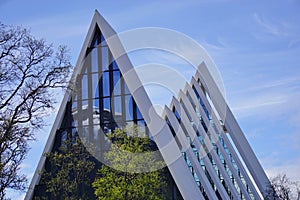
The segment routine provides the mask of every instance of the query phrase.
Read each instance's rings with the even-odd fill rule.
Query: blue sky
[[[0,4],[0,21],[5,24],[23,25],[30,28],[33,35],[44,38],[55,45],[62,44],[67,44],[71,50],[73,65],[75,63],[95,9],[101,13],[117,32],[144,27],[160,27],[172,29],[183,33],[194,39],[206,49],[216,64],[222,76],[225,88],[227,100],[245,134],[268,175],[273,176],[279,173],[285,173],[296,180],[300,180],[300,63],[300,2],[296,0],[274,1],[255,1],[216,0],[158,1],[99,1],[93,0],[89,1],[75,0],[70,1],[2,0]],[[21,169],[31,178],[43,149],[49,132],[49,126],[37,135],[38,141],[31,144],[32,148]],[[13,199],[22,198],[22,194],[12,194]],[[49,116],[49,124],[53,120],[53,116]]]

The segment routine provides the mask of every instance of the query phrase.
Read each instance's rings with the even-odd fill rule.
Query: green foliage
[[[96,164],[79,139],[77,139],[76,143],[72,145],[71,141],[67,140],[63,146],[61,147],[59,152],[49,153],[45,155],[47,158],[51,166],[49,172],[45,171],[43,174],[43,182],[46,186],[46,192],[49,194],[50,193],[51,198],[60,199],[72,199],[76,200],[81,199],[90,199],[90,195],[93,193],[91,184],[93,180],[92,177],[94,176]]]
[[[99,200],[102,199],[128,199],[132,200],[137,199],[147,199],[152,200],[165,199],[164,195],[167,190],[167,186],[164,174],[164,170],[159,170],[164,164],[157,157],[157,155],[151,153],[151,141],[146,137],[142,138],[137,136],[139,132],[137,127],[132,127],[123,131],[119,129],[117,129],[107,137],[113,142],[112,149],[104,154],[107,163],[109,163],[110,167],[103,165],[99,171],[99,177],[94,181],[93,186],[95,190],[95,194]]]

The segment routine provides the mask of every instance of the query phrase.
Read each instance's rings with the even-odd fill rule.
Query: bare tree
[[[271,179],[271,185],[266,192],[265,200],[300,200],[300,187],[299,182],[293,181],[289,179],[286,175],[279,175]]]
[[[34,132],[45,125],[43,119],[53,107],[56,101],[54,93],[56,88],[66,88],[71,67],[67,53],[66,47],[60,46],[55,53],[51,44],[47,44],[44,39],[37,39],[33,37],[27,29],[21,27],[9,26],[0,23],[0,199],[5,199],[6,189],[24,190],[26,187],[26,176],[20,173],[20,165],[26,156],[29,149],[28,142],[35,139]]]

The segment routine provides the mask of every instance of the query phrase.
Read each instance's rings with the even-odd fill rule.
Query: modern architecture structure
[[[204,61],[197,66],[196,72],[179,92],[177,96],[173,97],[170,104],[165,106],[161,114],[153,113],[153,105],[116,33],[100,14],[96,11],[85,40],[72,78],[76,81],[75,92],[66,92],[49,137],[44,151],[49,152],[61,145],[68,135],[74,136],[78,134],[98,144],[100,148],[105,148],[107,141],[105,134],[111,132],[118,127],[121,128],[127,125],[136,124],[155,142],[168,168],[169,172],[183,199],[248,199],[262,199],[263,194],[270,183],[264,171],[222,95],[209,70],[209,62]],[[27,193],[25,200],[33,199],[39,192],[40,173],[45,166],[46,158],[42,156]]]

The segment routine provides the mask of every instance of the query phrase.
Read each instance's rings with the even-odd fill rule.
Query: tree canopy
[[[99,176],[93,184],[97,198],[100,199],[128,199],[132,200],[139,199],[166,199],[167,187],[166,179],[164,175],[165,171],[163,169],[159,170],[155,169],[151,172],[151,167],[153,167],[153,163],[157,162],[161,167],[163,163],[159,163],[155,157],[150,154],[151,150],[151,140],[146,137],[142,138],[137,136],[138,132],[135,128],[129,135],[127,130],[116,129],[113,133],[109,134],[108,137],[113,143],[111,150],[104,154],[105,159],[110,163],[110,166],[102,165],[101,169],[98,172]],[[145,169],[148,171],[140,172],[134,172],[139,168]],[[132,153],[139,154],[133,156]],[[148,164],[148,166],[144,166]]]
[[[70,140],[66,140],[62,146],[60,147],[58,151],[47,153],[45,155],[49,164],[48,166],[49,170],[45,169],[42,173],[42,183],[47,187],[41,199],[57,199],[70,200],[91,199],[95,198],[93,194],[92,184],[95,175],[97,164],[95,160],[87,151],[82,143],[78,137],[75,144]]]

